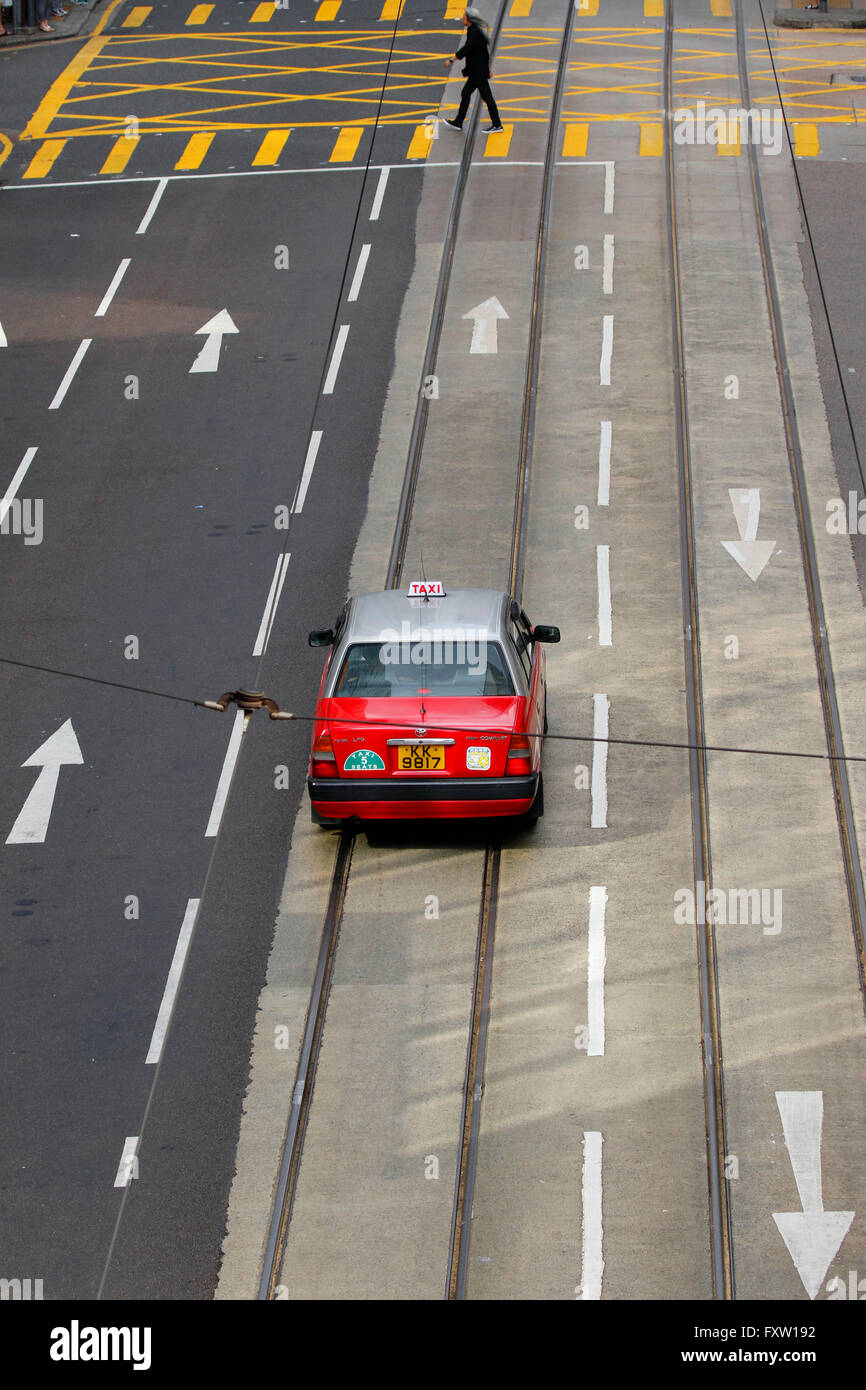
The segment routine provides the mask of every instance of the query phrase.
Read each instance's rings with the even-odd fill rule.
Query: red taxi
[[[444,818],[518,817],[531,824],[543,813],[542,735],[546,728],[545,643],[561,640],[557,627],[532,625],[518,602],[506,593],[488,590],[445,590],[440,582],[410,585],[408,593],[395,590],[356,596],[346,603],[334,628],[310,633],[310,645],[328,647],[314,724],[308,785],[314,823],[334,826],[350,821]]]

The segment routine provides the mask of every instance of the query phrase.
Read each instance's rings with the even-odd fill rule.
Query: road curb
[[[826,11],[780,8],[775,9],[774,24],[780,27],[801,28],[821,27],[836,28],[866,28],[866,9],[830,9]]]
[[[89,36],[101,18],[106,6],[106,0],[93,0],[87,5],[74,4],[64,18],[50,20],[52,32],[47,34],[34,27],[21,27],[14,36],[7,30],[6,36],[0,37],[0,54],[8,49],[39,45],[60,39],[83,38]]]

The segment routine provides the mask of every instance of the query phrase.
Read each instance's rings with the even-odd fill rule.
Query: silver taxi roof
[[[386,630],[402,634],[404,621],[410,623],[412,630],[436,628],[471,630],[473,639],[497,641],[501,640],[511,600],[509,595],[502,591],[475,589],[456,589],[447,591],[444,597],[434,598],[427,602],[408,599],[406,589],[356,595],[352,601],[346,627],[340,635],[340,646],[350,643],[382,641]]]

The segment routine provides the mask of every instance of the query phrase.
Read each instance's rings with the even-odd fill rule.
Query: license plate
[[[397,748],[397,768],[401,771],[445,771],[445,745],[404,745]]]

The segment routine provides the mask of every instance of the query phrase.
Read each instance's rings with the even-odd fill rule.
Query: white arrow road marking
[[[64,765],[81,765],[84,761],[71,720],[67,721],[23,763],[22,767],[40,766],[40,773],[5,843],[44,843],[57,789],[60,767]]]
[[[128,1186],[130,1181],[138,1177],[138,1164],[137,1151],[140,1135],[126,1138],[114,1182],[114,1188],[122,1188]]]
[[[741,540],[733,542],[721,541],[722,545],[755,583],[774,552],[776,545],[775,541],[756,541],[760,511],[760,492],[759,488],[743,489],[727,489]]]
[[[583,1146],[582,1201],[582,1257],[581,1280],[578,1297],[581,1301],[600,1300],[604,1266],[603,1251],[602,1195],[602,1153],[603,1137],[600,1132],[584,1132]]]
[[[37,451],[38,446],[31,446],[27,450],[6,491],[0,502],[0,527],[4,522],[8,511],[22,481]]]
[[[774,1213],[773,1218],[790,1254],[809,1297],[814,1300],[830,1265],[851,1225],[855,1215],[853,1211],[826,1212],[823,1207],[821,1157],[823,1110],[823,1091],[818,1091],[775,1092],[792,1168],[803,1212]]]
[[[589,900],[588,967],[588,1033],[587,1056],[603,1056],[605,1051],[605,1024],[604,979],[606,959],[605,928],[605,909],[607,901],[607,892],[605,886],[592,886],[590,890]]]
[[[463,315],[463,320],[474,320],[470,349],[471,354],[494,354],[498,352],[498,337],[497,320],[510,318],[496,296],[489,298]]]
[[[7,347],[8,345],[6,336],[1,323],[0,323],[0,347]]]
[[[171,1018],[174,1002],[180,982],[199,905],[201,899],[189,899],[168,976],[164,992],[147,1055],[144,1064],[155,1064],[159,1062],[165,1038]]]
[[[207,335],[204,345],[189,370],[190,373],[208,373],[217,372],[219,365],[222,339],[225,334],[235,334],[239,332],[227,310],[223,309],[196,332],[196,336]]]
[[[594,739],[591,778],[591,828],[607,828],[607,784],[606,779],[608,744],[608,718],[610,703],[606,694],[593,694],[594,720],[593,735]]]

